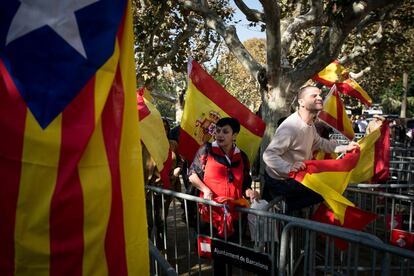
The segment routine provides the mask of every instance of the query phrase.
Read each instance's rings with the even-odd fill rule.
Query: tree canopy
[[[137,46],[138,77],[143,81],[149,82],[159,77],[162,68],[168,67],[175,72],[185,73],[187,56],[192,56],[199,62],[209,61],[213,65],[218,50],[225,46],[236,60],[227,60],[237,67],[242,66],[256,84],[250,87],[247,83],[234,93],[243,101],[244,94],[255,88],[262,105],[262,115],[267,125],[267,135],[272,135],[278,118],[289,113],[289,106],[295,95],[295,91],[314,75],[335,59],[339,59],[348,67],[353,69],[356,76],[364,74],[362,85],[370,93],[375,92],[391,79],[397,80],[403,72],[395,69],[402,64],[412,67],[412,38],[413,2],[408,0],[387,1],[383,0],[368,0],[362,1],[340,0],[326,1],[320,0],[302,1],[296,0],[286,1],[260,0],[261,10],[250,9],[247,1],[208,0],[140,1],[134,0],[135,29],[137,34]],[[231,2],[238,7],[252,24],[260,26],[267,36],[261,43],[266,50],[265,57],[255,54],[254,45],[243,44],[237,36],[232,15]],[[229,88],[237,83],[236,79],[229,80],[225,69],[222,75],[217,74]],[[254,104],[244,101],[250,108],[257,108]],[[217,64],[222,70],[227,64]]]

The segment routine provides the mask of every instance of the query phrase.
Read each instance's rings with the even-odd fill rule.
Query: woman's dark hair
[[[239,133],[240,131],[240,125],[239,121],[235,118],[227,117],[223,118],[222,118],[217,121],[216,126],[221,127],[228,125],[232,128],[233,133]]]

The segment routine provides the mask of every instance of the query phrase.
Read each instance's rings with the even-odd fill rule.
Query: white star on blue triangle
[[[46,128],[72,101],[96,72],[113,54],[117,32],[123,17],[127,0],[21,0],[0,1],[0,56],[25,102],[42,128]]]

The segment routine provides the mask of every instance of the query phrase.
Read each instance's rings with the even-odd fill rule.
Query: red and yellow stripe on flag
[[[342,101],[336,89],[335,84],[331,89],[330,93],[327,96],[324,102],[323,110],[319,112],[318,117],[326,123],[341,133],[351,141],[354,137],[354,132],[352,126],[352,124],[349,119],[347,115]]]
[[[246,153],[252,163],[258,151],[265,128],[265,123],[229,93],[216,81],[196,62],[192,60],[189,63],[189,74],[188,87],[183,115],[180,127],[179,145],[178,150],[187,160],[193,160],[195,153],[201,145],[211,139],[215,122],[222,117],[230,117],[237,118],[241,125],[241,129],[237,139],[237,146]]]
[[[344,158],[336,160],[305,160],[306,168],[305,170],[290,174],[290,177],[301,183],[305,186],[322,196],[330,208],[334,211],[335,217],[343,223],[344,219],[345,210],[347,206],[353,206],[355,205],[342,195],[348,184],[352,169],[356,166],[359,158],[359,149],[345,155]]]
[[[169,141],[166,135],[161,115],[154,105],[146,99],[145,95],[150,95],[147,89],[143,87],[137,91],[137,96],[139,116],[139,124],[141,139],[155,163],[160,173],[160,176],[163,183],[163,187],[167,189],[170,187],[170,180],[169,175],[172,165],[172,160]]]
[[[0,128],[3,133],[0,138],[0,275],[149,275],[147,230],[140,147],[135,92],[136,88],[131,7],[128,2],[113,44],[113,53],[87,82],[81,91],[53,121],[43,128],[28,107],[19,90],[23,83],[16,84],[9,70],[10,66],[0,59]],[[41,85],[41,79],[36,85]]]
[[[370,107],[372,103],[372,99],[368,94],[355,80],[351,79],[347,79],[342,82],[337,82],[337,87],[338,91],[349,96],[353,97],[357,99],[362,103]]]
[[[361,155],[360,159],[352,172],[350,180],[350,183],[361,183],[367,181],[373,182],[384,181],[389,178],[390,156],[390,130],[388,121],[385,121],[381,126],[357,142],[360,144]]]
[[[338,62],[340,61],[335,60],[335,61],[331,63],[320,72],[312,78],[315,80],[329,87],[333,86],[335,83],[343,81],[343,80],[348,78],[348,74],[349,72]]]
[[[301,183],[315,192],[321,195],[325,200],[325,204],[321,204],[314,216],[315,220],[322,222],[336,225],[357,230],[361,230],[376,217],[376,215],[360,210],[351,202],[342,195],[348,184],[352,170],[356,165],[360,157],[360,150],[354,150],[353,152],[346,154],[344,158],[337,160],[313,160],[305,161],[306,169],[296,173],[291,173],[290,177]]]

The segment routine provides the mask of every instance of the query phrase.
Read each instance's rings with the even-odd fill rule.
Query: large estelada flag
[[[327,96],[324,102],[323,109],[319,112],[318,117],[326,123],[341,133],[351,141],[354,137],[354,133],[351,122],[348,117],[345,110],[344,105],[336,89],[336,85],[333,85],[330,92]]]
[[[0,1],[0,138],[0,275],[149,275],[147,228],[136,100],[136,88],[131,7],[130,1],[94,0],[66,1],[10,1]]]
[[[353,170],[350,179],[350,183],[361,183],[367,181],[375,183],[379,181],[385,181],[389,179],[390,157],[390,130],[388,121],[384,121],[382,125],[369,134],[358,141],[361,152],[361,156],[356,166]]]
[[[204,143],[211,140],[215,125],[218,120],[223,117],[230,117],[237,118],[241,125],[241,129],[236,141],[239,148],[243,150],[249,158],[251,165],[257,153],[265,130],[265,123],[257,116],[230,94],[216,81],[194,60],[189,60],[189,73],[188,86],[183,114],[180,129],[179,145],[178,150],[187,160],[192,161],[197,150]]]
[[[139,116],[139,124],[141,139],[155,163],[160,175],[164,188],[170,188],[170,179],[169,175],[172,165],[172,159],[169,142],[164,127],[161,115],[154,105],[150,101],[146,99],[145,95],[150,94],[146,88],[142,87],[137,92],[137,100]]]
[[[321,222],[335,224],[342,227],[360,230],[377,217],[375,214],[368,213],[356,208],[354,204],[342,195],[348,185],[351,173],[357,164],[360,157],[360,150],[355,150],[345,155],[344,158],[336,160],[308,160],[303,162],[306,164],[306,169],[295,173],[291,173],[289,176],[315,192],[319,194],[324,198],[326,207],[322,204],[317,211],[314,219]],[[351,218],[359,217],[359,221],[354,221],[356,220]]]
[[[339,63],[340,62],[336,60],[331,63],[319,73],[312,78],[328,87],[332,87],[335,83],[339,92],[355,98],[359,100],[362,103],[368,106],[372,105],[372,99],[364,89],[354,80],[349,77],[349,73],[347,69]]]

